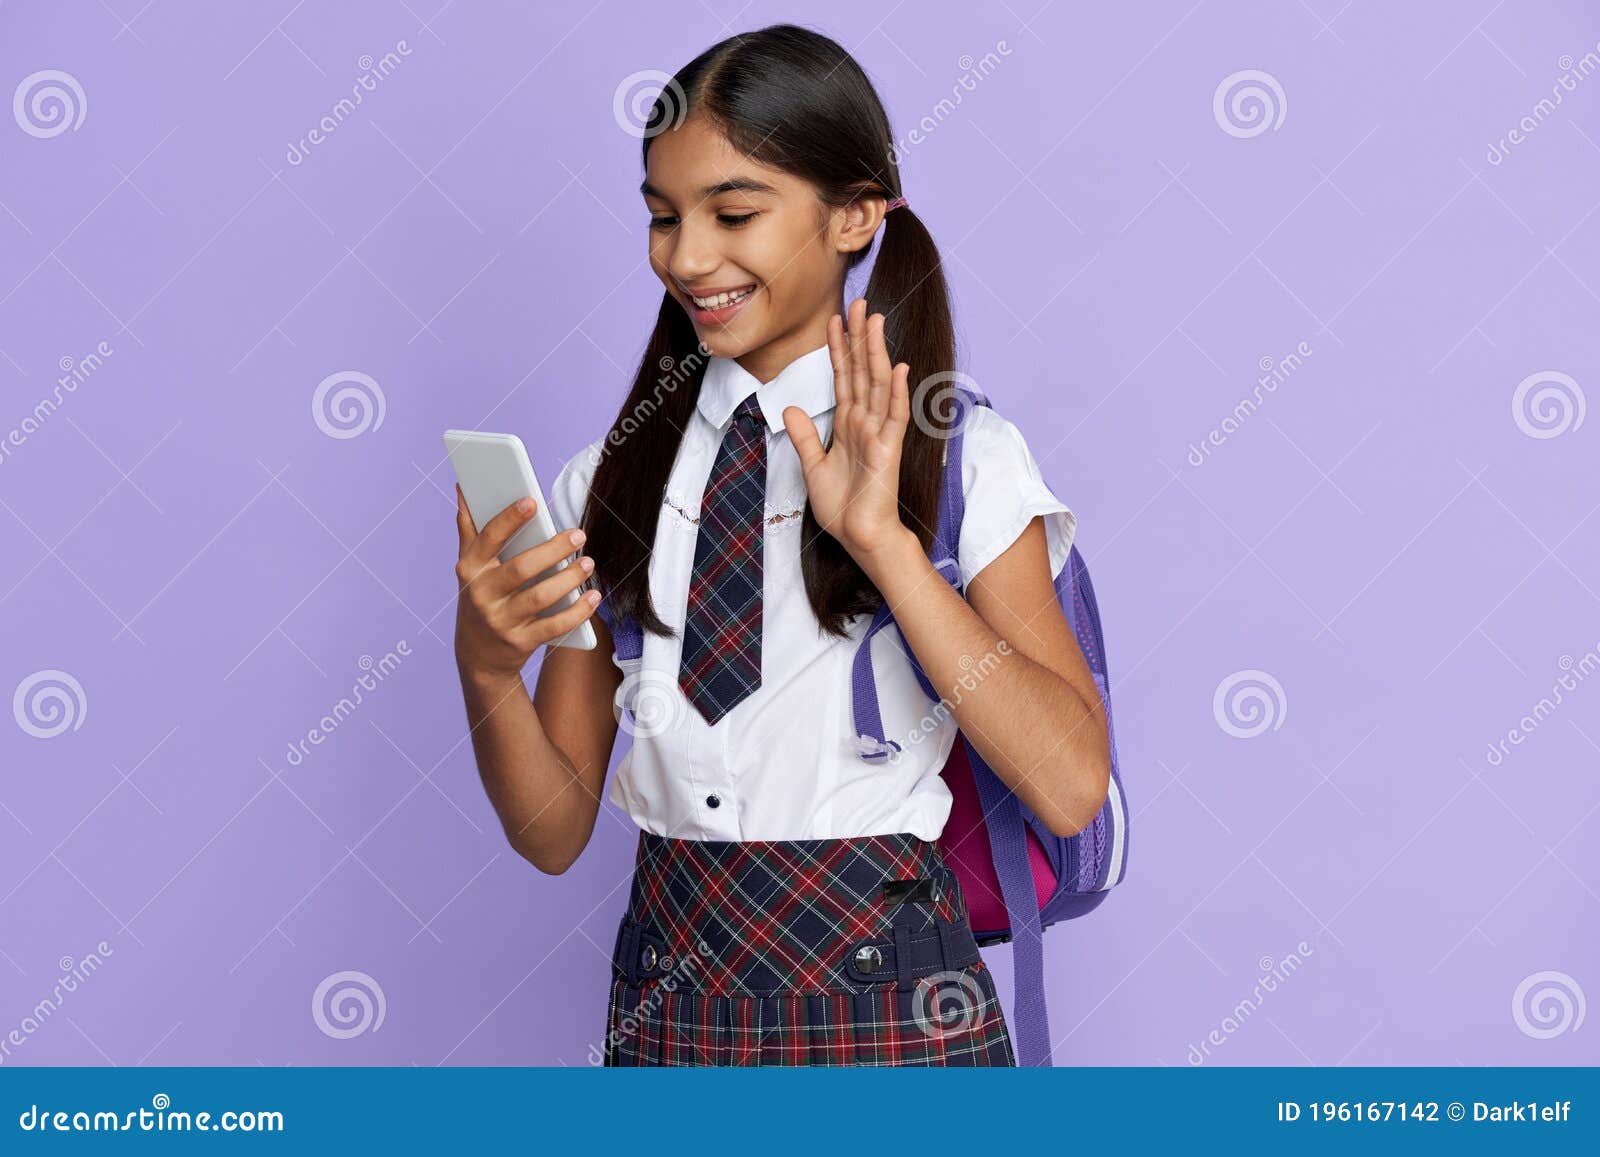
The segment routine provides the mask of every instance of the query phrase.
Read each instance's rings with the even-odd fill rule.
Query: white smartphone
[[[554,537],[560,528],[556,528],[522,440],[517,435],[452,429],[444,432],[445,446],[476,529],[481,531],[485,524],[511,504],[524,497],[533,497],[537,503],[536,515],[511,537],[497,557],[503,562]],[[587,618],[571,631],[549,642],[548,646],[591,650],[599,643]],[[590,578],[537,616],[546,618],[574,604],[582,592],[594,586]],[[575,563],[576,551],[529,581],[523,587],[545,580]]]

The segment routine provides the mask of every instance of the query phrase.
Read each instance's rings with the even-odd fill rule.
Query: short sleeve
[[[1049,488],[1019,428],[989,407],[973,407],[963,434],[962,475],[965,508],[957,557],[964,587],[1015,542],[1035,516],[1044,516],[1051,574],[1059,575],[1069,555],[1075,532],[1076,516]]]
[[[600,459],[599,450],[603,440],[596,440],[566,461],[546,494],[549,509],[558,531],[580,526],[593,478]]]

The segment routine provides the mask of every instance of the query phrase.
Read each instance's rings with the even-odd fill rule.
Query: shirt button
[[[715,808],[720,806],[720,798],[715,794],[711,794],[706,797],[706,803],[708,807]]]

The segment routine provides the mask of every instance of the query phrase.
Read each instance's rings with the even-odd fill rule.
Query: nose
[[[720,262],[714,243],[705,230],[690,222],[680,222],[671,239],[672,248],[666,263],[668,272],[681,284],[697,282],[717,267]]]

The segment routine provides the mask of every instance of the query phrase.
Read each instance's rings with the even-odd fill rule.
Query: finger
[[[459,541],[458,558],[464,557],[477,531],[459,484],[456,485],[457,510],[456,525],[457,523]]]
[[[903,362],[894,367],[889,390],[888,412],[880,432],[881,437],[898,450],[902,446],[910,415],[909,396],[909,364]]]
[[[893,371],[887,348],[885,334],[886,318],[881,314],[876,314],[869,320],[868,349],[869,373],[871,382],[868,411],[875,425],[880,427],[887,414],[890,382]]]
[[[534,618],[524,626],[513,628],[509,633],[510,640],[521,649],[531,652],[540,646],[560,638],[576,628],[594,613],[599,600],[599,591],[589,591],[580,596],[573,605],[545,618]]]
[[[468,553],[477,561],[485,565],[496,558],[500,551],[521,526],[533,516],[537,504],[530,496],[516,501],[495,515],[478,533],[468,548]]]
[[[512,617],[519,620],[532,619],[548,608],[559,604],[573,590],[581,586],[591,576],[577,562],[561,570],[556,574],[523,590],[514,591],[507,601],[507,610]]]
[[[826,458],[826,452],[822,446],[815,424],[800,406],[787,406],[781,414],[791,442],[799,457],[803,474],[808,474]]]
[[[852,404],[853,399],[850,387],[849,356],[843,317],[836,313],[830,319],[828,326],[828,342],[833,371],[836,414],[845,410]]]
[[[851,339],[851,387],[856,404],[865,407],[870,399],[870,380],[866,355],[867,333],[867,305],[864,299],[859,298],[850,306],[849,331]]]
[[[520,552],[504,563],[507,578],[512,585],[508,594],[529,580],[558,565],[562,560],[571,556],[581,543],[573,541],[574,530],[567,530],[559,533],[529,549]]]

